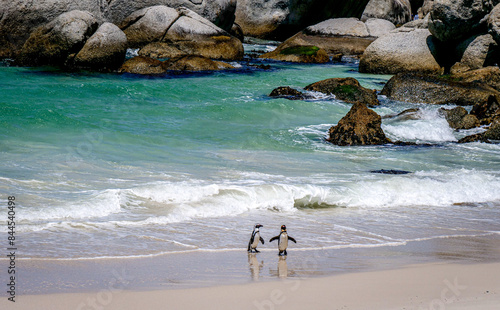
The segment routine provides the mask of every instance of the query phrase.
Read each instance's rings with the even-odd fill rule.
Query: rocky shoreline
[[[244,58],[243,37],[250,36],[284,40],[274,51],[256,56],[262,61],[278,61],[308,63],[326,63],[340,60],[345,56],[359,58],[359,72],[394,75],[379,94],[372,90],[364,89],[355,79],[330,79],[314,83],[304,88],[305,92],[285,87],[278,87],[270,96],[303,100],[308,98],[307,91],[321,92],[354,105],[349,114],[330,130],[330,142],[340,145],[364,145],[392,143],[383,134],[380,117],[369,108],[379,105],[377,94],[402,102],[461,106],[440,111],[452,127],[457,130],[485,126],[486,132],[462,138],[459,142],[498,142],[500,138],[500,70],[497,65],[500,55],[500,1],[473,0],[473,5],[467,5],[464,0],[423,1],[397,0],[343,1],[296,1],[228,0],[208,1],[202,0],[110,1],[103,3],[91,0],[77,2],[72,0],[50,1],[34,4],[25,0],[17,0],[4,5],[0,22],[0,59],[12,59],[15,66],[54,66],[68,69],[126,73],[145,75],[162,75],[170,72],[236,70],[228,61],[240,61]],[[130,59],[125,55],[130,48],[138,49],[138,56]]]

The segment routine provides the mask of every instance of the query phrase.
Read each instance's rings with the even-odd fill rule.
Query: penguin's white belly
[[[279,243],[279,250],[282,251],[286,250],[288,246],[288,237],[286,233],[282,233],[280,236]]]
[[[254,237],[253,243],[251,245],[252,248],[256,248],[258,245],[260,238],[260,234],[261,233],[257,232]]]

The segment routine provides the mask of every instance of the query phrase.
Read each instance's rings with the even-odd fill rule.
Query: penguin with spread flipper
[[[281,231],[279,235],[274,237],[269,240],[269,242],[271,242],[277,239],[278,239],[278,242],[279,256],[284,256],[288,255],[286,250],[288,246],[288,240],[295,242],[293,243],[297,243],[295,239],[292,237],[288,236],[285,225],[281,225]]]
[[[259,228],[264,226],[263,225],[257,224],[256,224],[252,233],[248,246],[248,252],[251,253],[257,253],[261,252],[257,250],[257,248],[259,241],[263,243],[261,244],[264,244],[264,240],[260,235],[260,234]]]

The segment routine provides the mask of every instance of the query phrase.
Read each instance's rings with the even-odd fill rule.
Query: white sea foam
[[[83,219],[101,217],[107,216],[121,211],[121,205],[124,204],[124,198],[121,194],[121,191],[116,189],[109,189],[88,196],[77,201],[68,203],[64,205],[45,206],[41,209],[33,209],[29,208],[19,213],[19,220],[24,221],[35,222],[40,221],[64,219]]]
[[[419,114],[421,119],[400,121],[396,120],[394,121],[388,120],[383,123],[382,128],[389,137],[394,140],[426,142],[445,142],[458,141],[454,134],[454,130],[450,128],[446,120],[439,114],[437,109],[421,109]]]
[[[33,222],[51,220],[102,218],[120,212],[134,213],[140,215],[131,219],[104,221],[110,224],[121,226],[141,226],[184,222],[204,218],[231,217],[258,210],[287,213],[293,213],[302,208],[315,208],[320,206],[369,208],[419,206],[449,206],[455,204],[496,202],[500,201],[500,179],[495,175],[463,169],[450,172],[418,172],[407,175],[372,175],[361,181],[326,185],[299,184],[305,180],[290,178],[283,178],[282,182],[275,180],[269,180],[270,176],[264,175],[267,181],[253,182],[241,184],[228,182],[217,184],[207,184],[198,180],[187,182],[168,182],[145,185],[137,188],[118,190],[106,190],[86,200],[55,207],[23,212],[23,220]],[[34,226],[35,231],[53,227],[48,224],[42,227]]]

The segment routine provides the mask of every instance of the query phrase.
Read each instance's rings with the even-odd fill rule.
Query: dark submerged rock
[[[299,91],[288,86],[284,87],[279,87],[275,89],[271,92],[269,96],[271,97],[280,98],[285,98],[291,100],[300,100],[307,99],[307,96],[303,93]]]
[[[409,174],[413,172],[401,170],[391,170],[393,169],[388,170],[384,169],[379,169],[381,170],[373,170],[369,172],[372,173],[383,174],[400,175]]]
[[[350,103],[362,103],[371,106],[376,106],[380,104],[377,98],[377,95],[375,91],[362,87],[356,79],[348,77],[350,78],[334,78],[321,81],[306,86],[305,89],[309,91],[315,91],[331,95],[335,95],[336,98]]]
[[[381,118],[377,113],[370,109],[365,104],[359,103],[354,104],[350,111],[341,119],[337,125],[330,128],[328,141],[334,144],[341,146],[368,145],[380,145],[390,143],[390,141],[385,135],[381,127]]]

